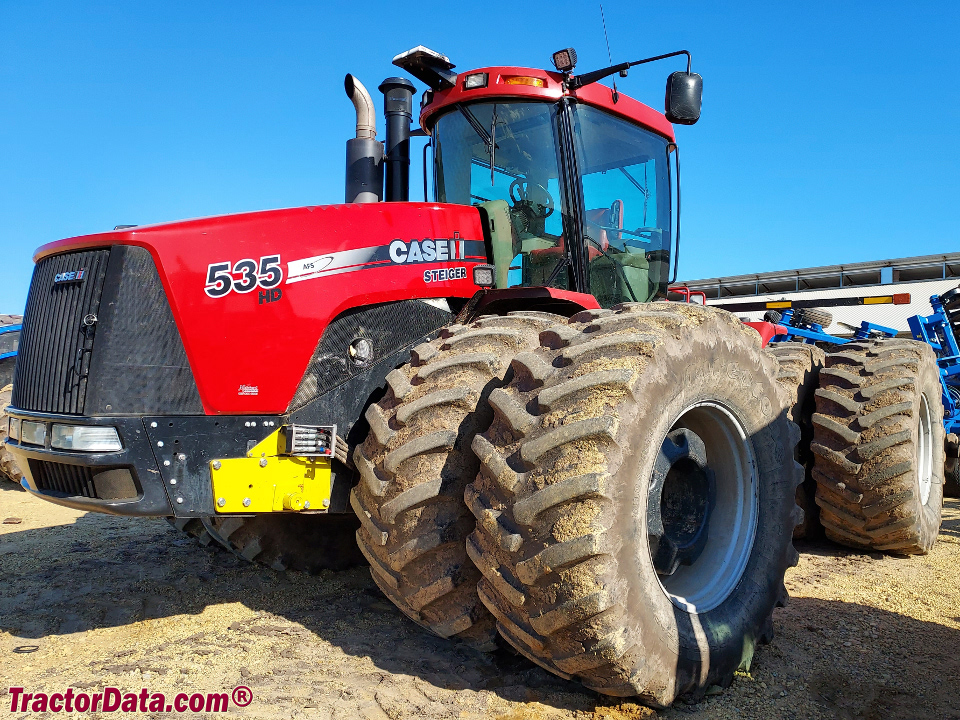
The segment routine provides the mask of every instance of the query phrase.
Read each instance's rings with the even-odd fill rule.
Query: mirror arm
[[[689,52],[684,50],[674,52],[644,59],[632,62],[622,63],[602,69],[594,71],[570,78],[567,82],[568,89],[574,90],[593,83],[619,72],[622,73],[632,67],[676,56],[683,55],[687,56],[687,74],[691,74],[691,64],[692,60]]]

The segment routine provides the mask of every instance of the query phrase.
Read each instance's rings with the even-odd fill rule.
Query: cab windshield
[[[543,103],[481,103],[462,106],[440,118],[435,129],[437,201],[482,206],[492,228],[493,248],[498,287],[548,285],[569,289],[569,273],[563,271],[566,254],[563,239],[565,225],[557,156],[556,105]]]
[[[457,106],[438,120],[434,132],[436,197],[437,201],[480,206],[492,240],[497,287],[546,285],[570,290],[571,279],[568,237],[582,238],[582,256],[587,257],[589,288],[604,308],[625,301],[646,301],[664,293],[669,269],[670,198],[665,139],[589,106],[530,102],[482,103]],[[560,112],[572,112],[573,136],[565,156],[577,156],[579,192],[570,193],[570,179],[560,173],[560,136],[557,119]],[[570,197],[583,197],[583,204],[574,208]]]

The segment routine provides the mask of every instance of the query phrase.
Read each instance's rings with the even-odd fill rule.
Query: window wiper
[[[639,228],[635,230],[631,230],[598,224],[597,227],[610,233],[619,234],[627,234],[632,235],[643,240],[650,241],[654,241],[654,235],[662,236],[662,229],[658,228]],[[642,233],[649,233],[649,237]]]
[[[461,112],[468,122],[484,143],[487,149],[489,155],[493,146],[493,140],[491,136],[471,111],[463,103],[457,103],[456,107]]]
[[[570,265],[570,261],[567,256],[563,255],[554,267],[550,275],[544,284],[546,287],[550,287],[557,278],[563,269]]]
[[[649,191],[643,186],[627,171],[625,167],[619,167],[618,169],[639,192],[646,198],[649,196]]]
[[[638,302],[637,298],[630,283],[627,278],[620,263],[618,262],[605,252],[599,242],[587,235],[586,238],[589,242],[595,245],[597,249],[603,257],[611,261],[634,302]]]

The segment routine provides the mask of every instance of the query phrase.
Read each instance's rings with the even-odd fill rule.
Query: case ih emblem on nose
[[[79,270],[62,272],[55,275],[53,283],[55,284],[70,282],[79,282],[84,280],[86,269],[81,269]]]

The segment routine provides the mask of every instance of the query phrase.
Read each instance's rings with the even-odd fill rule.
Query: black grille
[[[98,498],[93,479],[93,472],[91,467],[30,459],[29,464],[32,476],[38,490],[57,492],[72,496],[81,496],[91,498]]]
[[[203,414],[203,408],[182,341],[152,257],[145,248],[118,245],[112,248],[100,307],[96,347],[92,357],[86,414],[91,416],[129,414]]]
[[[83,414],[95,325],[84,324],[84,318],[97,315],[109,253],[108,248],[57,255],[43,259],[36,265],[31,285],[19,344],[12,401],[16,407],[27,410],[73,414]],[[55,277],[83,271],[82,278],[55,282]]]
[[[328,326],[318,344],[288,410],[292,412],[334,387],[365,371],[369,367],[385,357],[448,324],[452,318],[452,314],[417,299],[363,307],[346,311],[334,319]],[[353,362],[348,355],[350,342],[358,338],[366,338],[372,342],[373,355],[368,362],[361,365]]]

